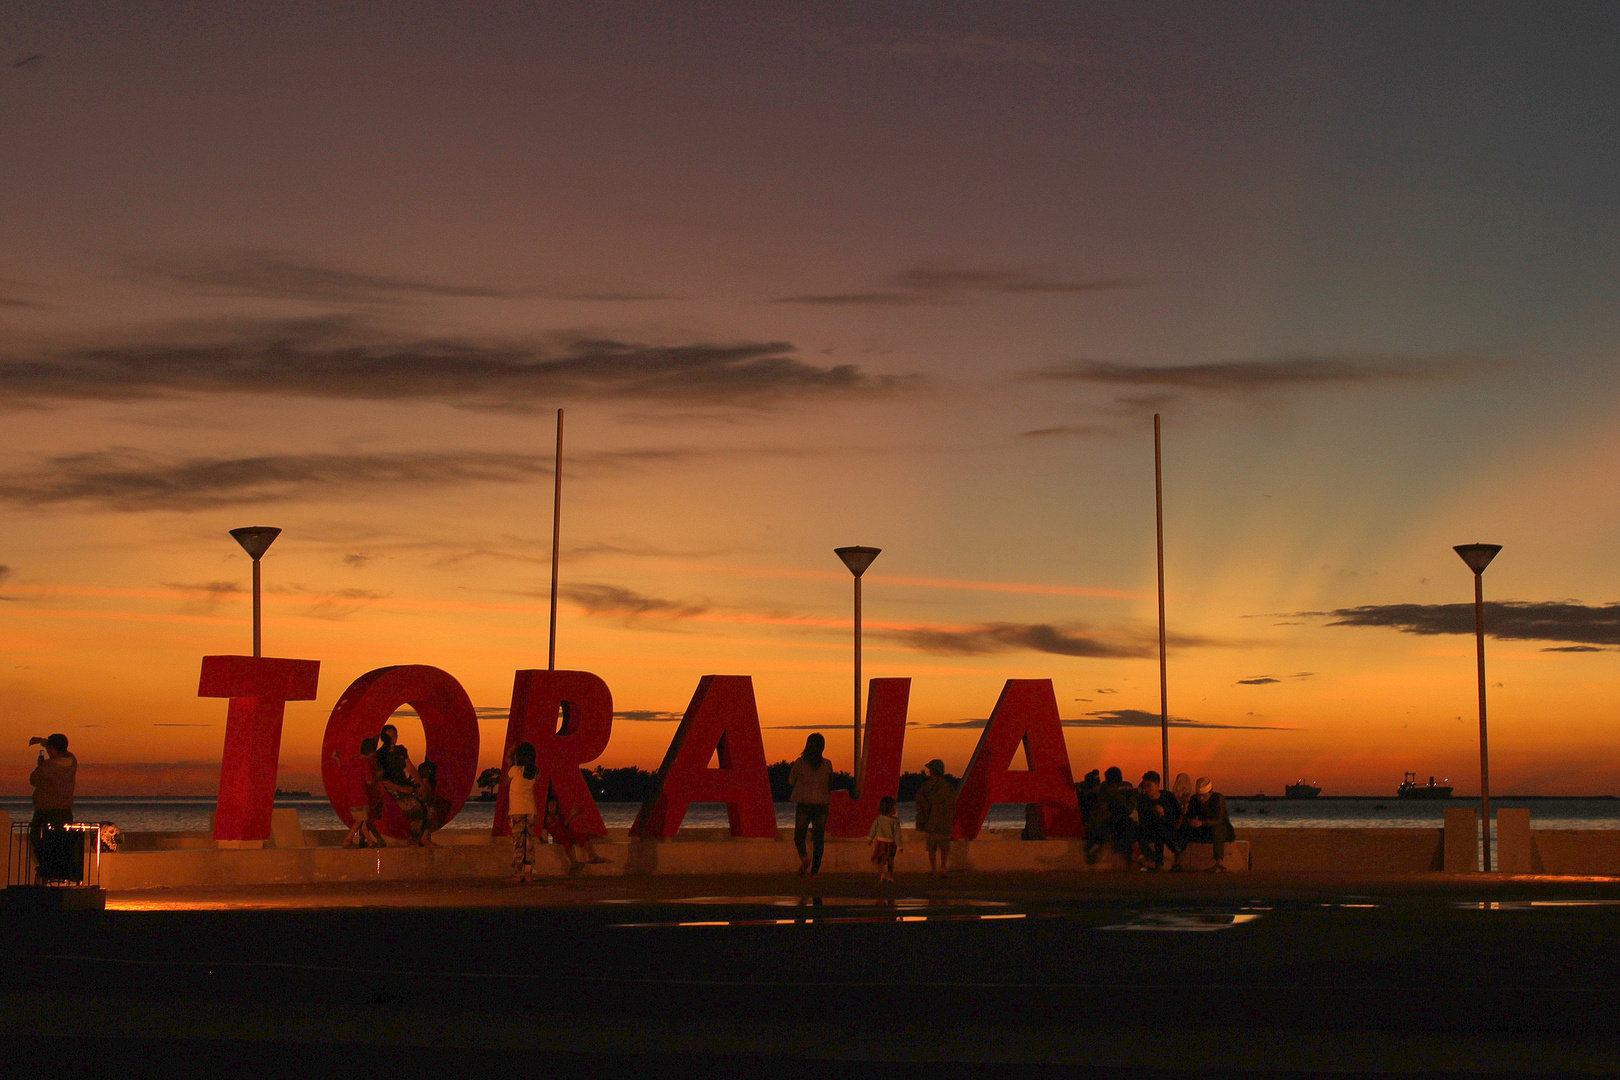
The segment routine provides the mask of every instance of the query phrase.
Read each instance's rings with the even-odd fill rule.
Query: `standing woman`
[[[535,780],[537,775],[536,752],[532,744],[524,742],[515,745],[509,752],[505,763],[508,782],[508,815],[513,847],[511,884],[532,883],[534,878],[536,813]]]
[[[798,872],[800,876],[818,873],[822,862],[830,801],[830,782],[833,772],[832,764],[824,757],[825,738],[819,733],[813,733],[807,739],[804,752],[793,764],[788,779],[791,790],[791,799],[796,805],[794,843],[801,860]],[[812,840],[813,854],[807,853],[806,842],[807,829]]]

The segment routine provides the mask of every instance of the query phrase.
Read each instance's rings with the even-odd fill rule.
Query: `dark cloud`
[[[868,635],[902,643],[923,652],[944,655],[985,655],[1013,651],[1029,651],[1087,658],[1144,658],[1156,655],[1156,638],[1120,634],[1105,636],[1094,633],[1084,623],[1038,624],[991,622],[968,628],[917,627],[899,630],[868,631]],[[1185,647],[1217,644],[1211,639],[1180,635],[1170,637],[1170,645]]]
[[[1096,361],[1080,361],[1056,366],[1032,373],[1029,377],[1040,380],[1071,381],[1116,386],[1163,387],[1214,392],[1238,393],[1302,387],[1438,380],[1465,374],[1465,367],[1454,362],[1403,358],[1357,359],[1329,356],[1142,366]],[[1146,407],[1165,403],[1162,395],[1146,399],[1132,399],[1126,403]]]
[[[217,613],[227,602],[245,593],[242,587],[235,582],[216,581],[197,583],[162,582],[165,587],[193,597],[179,607],[182,613],[198,615],[211,615]]]
[[[1081,719],[1067,719],[1062,722],[1065,727],[1144,727],[1157,728],[1161,726],[1161,714],[1138,709],[1117,709],[1089,712]],[[1198,721],[1172,715],[1167,723],[1171,727],[1217,730],[1290,730],[1294,729],[1268,726],[1217,724]]]
[[[469,410],[532,412],[572,400],[634,400],[691,405],[766,408],[799,399],[864,397],[892,392],[917,383],[912,377],[870,376],[851,364],[819,366],[796,359],[788,343],[649,345],[578,335],[557,335],[544,344],[504,344],[445,339],[408,339],[387,335],[344,317],[297,320],[222,322],[168,332],[160,338],[90,346],[24,359],[0,359],[0,391],[12,407],[38,407],[46,403],[83,400],[134,401],[234,394],[376,401],[431,401]]]
[[[565,549],[563,555],[569,558],[584,558],[601,555],[659,558],[709,558],[732,554],[735,549],[722,548],[688,549],[665,547],[628,539],[620,539],[613,541],[595,541]]]
[[[560,591],[563,596],[582,607],[587,614],[630,618],[649,617],[664,619],[683,619],[703,614],[710,609],[705,605],[690,604],[646,595],[622,587],[606,584],[577,584],[563,587]]]
[[[630,710],[614,712],[614,718],[634,722],[663,722],[678,721],[684,718],[684,713],[647,710]]]
[[[1092,437],[1097,436],[1113,436],[1118,434],[1116,430],[1102,425],[1065,425],[1020,432],[1021,437],[1040,438],[1059,436]]]
[[[1620,603],[1587,605],[1572,601],[1527,602],[1521,601],[1485,602],[1486,635],[1503,640],[1544,640],[1596,646],[1620,646]],[[1382,627],[1418,635],[1475,634],[1475,608],[1471,603],[1449,604],[1405,604],[1373,605],[1322,612],[1299,613],[1305,615],[1327,615],[1332,626]]]
[[[379,556],[366,553],[350,553],[344,555],[341,560],[344,565],[357,569],[363,569]]]
[[[334,621],[345,620],[378,600],[385,598],[387,594],[355,588],[327,591],[318,591],[299,589],[295,591],[310,596],[310,601],[300,612],[306,617]]]
[[[1280,676],[1264,675],[1237,680],[1237,685],[1251,685],[1255,686],[1275,684],[1288,680],[1301,680],[1312,677],[1314,673],[1308,672],[1302,672],[1289,675]]]
[[[139,278],[150,283],[196,294],[340,302],[368,302],[436,298],[510,298],[521,294],[507,290],[433,282],[349,270],[316,261],[267,251],[237,250],[202,259],[139,257],[125,259],[126,266]]]
[[[1572,646],[1550,647],[1543,648],[1539,651],[1546,652],[1569,653],[1593,653],[1609,651],[1613,650],[1595,646],[1585,645],[1574,645]]]
[[[1136,709],[1118,709],[1090,712],[1081,718],[1063,719],[1060,723],[1065,727],[1160,727],[1161,721],[1160,714]],[[1170,716],[1169,727],[1232,730],[1290,730],[1294,729],[1257,726],[1215,724],[1201,722],[1182,717]],[[922,726],[937,729],[981,729],[987,724],[987,719],[965,719],[927,724]]]
[[[44,305],[34,302],[10,296],[0,295],[0,308],[42,308]]]
[[[840,306],[903,306],[952,302],[970,294],[1080,294],[1131,287],[1137,283],[1121,279],[1066,280],[1043,277],[1019,270],[913,268],[893,277],[884,289],[778,297],[775,302]]]
[[[353,496],[381,488],[476,483],[516,483],[551,473],[551,458],[531,455],[476,452],[441,452],[289,455],[241,458],[199,458],[168,460],[133,450],[123,449],[50,458],[38,465],[0,474],[0,505],[29,509],[78,507],[125,512],[160,510],[193,511],[241,504]]]

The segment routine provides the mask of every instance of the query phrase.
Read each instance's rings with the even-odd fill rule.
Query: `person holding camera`
[[[36,767],[30,775],[30,782],[34,789],[33,802],[34,811],[29,830],[30,842],[37,856],[40,840],[46,827],[65,825],[71,822],[78,760],[68,751],[68,737],[59,733],[42,738],[36,737],[29,740],[29,746],[42,746]]]

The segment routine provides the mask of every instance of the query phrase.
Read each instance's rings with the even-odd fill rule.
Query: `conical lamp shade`
[[[1453,548],[1474,573],[1481,574],[1502,549],[1501,545],[1484,544],[1457,545]]]
[[[230,530],[230,534],[255,561],[259,560],[282,531],[274,527],[243,527]]]
[[[835,548],[835,552],[848,568],[856,577],[860,577],[882,551],[878,548],[858,546]]]

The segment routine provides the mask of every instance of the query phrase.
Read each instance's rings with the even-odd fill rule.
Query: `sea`
[[[1322,797],[1307,800],[1261,799],[1230,796],[1228,805],[1235,828],[1440,828],[1447,806],[1477,806],[1477,799],[1425,800],[1360,797]],[[83,798],[75,803],[77,820],[113,822],[126,832],[207,832],[216,800],[210,796],[153,796],[149,797]],[[1534,828],[1561,829],[1620,829],[1620,798],[1511,797],[1492,798],[1493,808],[1529,808]],[[297,808],[303,828],[315,830],[340,829],[343,825],[325,797],[291,795],[276,798],[276,806]],[[470,800],[449,824],[448,829],[489,830],[495,803]],[[728,814],[723,804],[693,804],[682,824],[687,827],[726,827]],[[638,803],[599,803],[604,822],[610,828],[628,828],[639,810]],[[1021,828],[1024,824],[1024,806],[1008,804],[992,807],[986,828]],[[14,823],[32,816],[28,797],[0,797],[0,809],[9,813]],[[776,803],[778,827],[792,828],[795,812],[793,803]],[[900,817],[906,823],[914,820],[913,806],[901,803]]]

